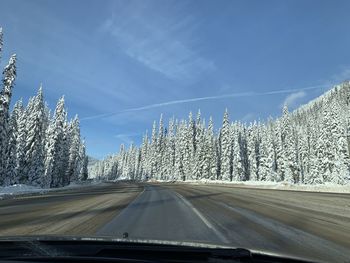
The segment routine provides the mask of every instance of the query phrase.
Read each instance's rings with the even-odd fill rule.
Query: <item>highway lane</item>
[[[224,235],[230,245],[293,255],[326,262],[349,262],[350,256],[350,194],[343,194],[272,190],[268,189],[255,189],[230,186],[206,185],[172,184],[163,185],[176,192],[185,198],[214,226],[216,230]]]
[[[106,184],[86,186],[85,187],[49,192],[43,195],[34,195],[17,197],[13,199],[0,200],[0,236],[31,235],[75,235],[86,236],[93,235],[98,229],[109,221],[115,216],[133,200],[142,190],[142,186],[133,184],[123,183],[106,183]]]
[[[122,237],[126,231],[131,239],[148,239],[177,241],[186,241],[218,243],[222,244],[227,241],[221,233],[216,231],[214,227],[186,200],[180,195],[175,192],[160,186],[154,186],[148,185],[140,195],[125,209],[116,217],[98,231],[96,234],[102,236],[107,236]]]

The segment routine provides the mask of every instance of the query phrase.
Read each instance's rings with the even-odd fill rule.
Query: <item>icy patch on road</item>
[[[204,184],[221,185],[227,185],[241,187],[263,189],[290,190],[297,191],[323,192],[344,193],[350,193],[350,184],[346,185],[341,185],[330,183],[319,184],[315,185],[299,184],[294,184],[283,182],[254,181],[231,182],[227,181],[219,180],[211,180],[204,179],[200,180],[173,181],[153,180],[152,182],[180,183],[191,184],[196,184],[200,185]]]

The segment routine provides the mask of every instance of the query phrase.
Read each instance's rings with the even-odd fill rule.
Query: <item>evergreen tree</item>
[[[330,181],[337,184],[345,184],[345,178],[348,178],[349,174],[349,148],[347,144],[345,130],[341,122],[341,119],[339,115],[339,108],[338,103],[334,102],[331,109],[331,132],[333,139],[333,145],[332,143],[334,154],[334,167],[332,171]]]
[[[77,158],[78,163],[77,168],[77,172],[79,172],[78,178],[74,178],[69,181],[71,182],[75,182],[73,181],[79,179],[77,180],[83,181],[87,180],[88,176],[88,158],[86,154],[86,148],[85,143],[83,140],[80,144],[79,151],[79,155]]]
[[[309,154],[307,140],[307,134],[304,135],[304,132],[299,132],[298,136],[299,140],[298,149],[298,160],[300,168],[300,174],[299,183],[304,183],[305,181],[305,175],[309,173]]]
[[[232,129],[232,141],[233,147],[232,168],[233,170],[232,175],[233,181],[240,181],[244,180],[244,171],[243,160],[241,142],[241,131],[239,130],[239,126],[236,122]]]
[[[65,164],[66,156],[62,156],[66,154],[66,139],[65,135],[66,129],[66,113],[64,103],[64,96],[58,102],[55,110],[53,118],[47,132],[46,144],[45,146],[46,150],[45,171],[45,177],[43,181],[43,185],[47,187],[48,185],[50,188],[63,186],[63,176],[65,173],[66,162]]]
[[[41,185],[41,177],[44,173],[44,161],[45,155],[44,150],[45,134],[45,130],[44,128],[47,121],[45,118],[45,112],[43,94],[42,87],[40,87],[37,96],[32,99],[30,103],[33,104],[29,106],[28,118],[26,130],[27,130],[25,150],[26,164],[26,168],[25,172],[28,173],[25,176],[30,184],[37,186]]]
[[[18,127],[19,118],[23,111],[23,107],[22,100],[18,100],[15,105],[9,121],[9,138],[7,151],[6,155],[8,159],[7,160],[5,176],[4,185],[10,185],[19,183],[19,180],[17,172],[17,161],[18,163],[17,154],[19,136],[19,132]]]
[[[7,149],[9,137],[8,131],[9,129],[8,125],[9,119],[9,108],[11,100],[14,83],[16,76],[16,55],[12,55],[10,59],[3,72],[3,88],[0,92],[0,185],[4,183],[5,179],[5,174],[8,156],[7,155],[8,151]]]
[[[156,161],[157,165],[156,170],[156,178],[164,180],[165,174],[165,169],[163,169],[165,165],[165,162],[163,165],[163,158],[165,154],[165,137],[164,132],[163,115],[161,114],[159,122],[158,134],[156,146],[156,150],[155,155],[156,153]]]
[[[18,121],[17,125],[18,131],[18,135],[16,144],[16,172],[18,180],[18,183],[24,184],[28,182],[26,177],[27,173],[26,171],[27,165],[26,154],[25,147],[26,149],[27,133],[27,127],[28,109],[23,109],[18,112]]]
[[[67,165],[67,169],[64,182],[65,186],[67,183],[72,182],[78,181],[81,176],[81,170],[84,164],[85,160],[85,150],[80,140],[80,128],[78,116],[76,115],[74,119],[68,126],[69,149],[69,156]],[[79,152],[83,150],[83,153]]]
[[[208,179],[213,180],[217,179],[218,173],[218,167],[217,167],[219,159],[218,158],[218,152],[216,140],[214,136],[214,130],[213,121],[211,117],[210,116],[208,127],[206,138],[208,147],[207,156],[206,154],[209,163],[208,166],[209,170]]]
[[[176,180],[185,180],[184,164],[185,162],[185,149],[186,145],[185,138],[186,126],[185,122],[182,121],[179,125],[178,129],[177,130],[177,135],[175,141],[175,176]]]
[[[331,122],[331,114],[328,107],[324,107],[323,111],[322,128],[320,132],[320,135],[317,142],[317,148],[318,168],[323,177],[323,181],[330,182],[332,178],[332,172],[334,168],[335,162],[335,158],[334,143],[332,139]]]
[[[150,169],[149,166],[148,155],[149,143],[148,139],[148,135],[147,130],[142,140],[141,153],[141,175],[143,176],[140,178],[144,180],[148,178]]]
[[[249,180],[256,181],[258,177],[258,168],[256,152],[257,130],[256,123],[252,124],[248,127],[247,147],[247,152],[249,175]]]
[[[231,149],[232,149],[230,141],[230,129],[229,118],[227,108],[224,115],[222,128],[220,132],[221,154],[221,180],[231,181],[232,180],[231,173],[231,160],[232,156]]]
[[[294,137],[288,110],[287,106],[284,106],[283,110],[282,125],[282,144],[284,156],[284,165],[285,169],[283,181],[293,183],[297,181],[296,179],[298,176],[298,166],[296,160],[295,146],[295,142],[296,142]]]
[[[157,155],[158,157],[157,150],[157,136],[156,127],[156,123],[154,120],[152,131],[151,143],[150,148],[150,176],[152,179],[155,175],[156,177],[157,167]]]
[[[195,122],[193,119],[192,112],[190,112],[188,122],[187,128],[185,134],[185,147],[183,168],[185,173],[186,179],[190,179],[194,180],[195,179],[194,170],[195,162],[195,158],[196,142],[195,144],[196,138],[196,131]]]

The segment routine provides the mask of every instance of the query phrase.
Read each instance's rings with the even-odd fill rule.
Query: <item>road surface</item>
[[[255,189],[227,186],[176,184],[132,184],[124,183],[110,184],[50,193],[45,195],[24,197],[0,201],[0,236],[48,234],[91,236],[91,235],[121,237],[126,231],[131,239],[147,239],[189,241],[220,244],[282,253],[315,259],[326,262],[349,262],[350,254],[350,194],[317,193]]]
[[[0,200],[0,236],[25,235],[49,235],[53,234],[70,235],[82,235],[86,236],[95,234],[99,227],[107,223],[133,200],[143,189],[141,186],[122,183],[120,184],[106,184],[99,186],[93,186],[56,192],[50,192],[44,195],[35,195],[20,197],[14,199]]]

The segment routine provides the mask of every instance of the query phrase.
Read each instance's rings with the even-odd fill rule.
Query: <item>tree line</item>
[[[40,87],[36,96],[30,98],[26,106],[21,99],[15,103],[12,111],[10,111],[11,99],[17,73],[16,68],[16,55],[12,55],[3,71],[2,86],[0,93],[0,186],[4,186],[16,184],[24,184],[48,188],[61,187],[67,185],[71,182],[87,179],[88,174],[87,167],[88,160],[86,154],[85,144],[81,137],[79,120],[77,116],[72,120],[68,121],[67,116],[67,112],[65,106],[64,97],[60,98],[52,115],[44,98],[42,86]],[[0,28],[0,60],[3,44],[3,37],[2,28]]]
[[[336,86],[318,98],[290,113],[285,105],[283,109],[282,116],[276,119],[270,118],[265,122],[254,122],[247,124],[238,121],[230,122],[228,110],[225,111],[221,127],[216,131],[211,117],[207,125],[199,112],[195,118],[191,112],[187,120],[170,119],[168,125],[164,127],[162,115],[158,125],[154,121],[151,135],[145,134],[141,144],[138,148],[132,143],[128,149],[123,144],[117,154],[109,156],[96,164],[91,169],[92,175],[100,178],[111,179],[126,179],[141,180],[146,179],[167,180],[199,180],[203,179],[212,180],[237,181],[265,181],[310,184],[321,184],[329,182],[339,184],[349,183],[350,151],[350,81],[346,82]]]

